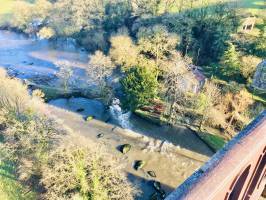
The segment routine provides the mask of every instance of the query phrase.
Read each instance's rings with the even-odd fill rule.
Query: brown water
[[[103,122],[110,116],[110,111],[106,110],[102,103],[96,100],[80,98],[72,99],[58,99],[50,102],[50,109],[53,114],[78,135],[83,135],[96,142],[101,142],[96,136],[102,131],[105,136],[101,141],[109,147],[111,153],[122,159],[125,164],[125,170],[128,174],[129,178],[132,182],[140,184],[143,194],[139,199],[148,199],[154,190],[150,184],[151,177],[147,177],[146,170],[155,170],[158,177],[154,178],[162,183],[164,190],[170,192],[192,173],[196,169],[204,163],[212,154],[211,150],[190,131],[183,127],[170,128],[157,126],[139,118],[132,114],[127,116],[128,127],[121,128],[118,120],[114,118],[110,119],[109,124]],[[30,79],[34,77],[43,77],[52,76],[59,70],[55,67],[54,62],[60,60],[68,60],[74,67],[74,80],[83,85],[87,78],[84,69],[88,61],[88,57],[87,53],[70,41],[57,41],[49,42],[45,40],[40,41],[29,38],[23,35],[7,31],[0,31],[0,66],[5,68],[18,77],[22,79]],[[126,156],[119,154],[116,147],[125,143],[129,143],[133,145],[133,149]],[[138,159],[147,161],[145,170],[135,171],[132,167],[133,161]],[[97,119],[88,124],[83,118],[88,115],[94,115]],[[79,113],[75,112],[79,108],[85,108],[83,112]]]

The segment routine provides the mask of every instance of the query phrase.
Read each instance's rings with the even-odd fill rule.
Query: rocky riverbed
[[[142,200],[149,199],[156,191],[159,195],[164,196],[162,191],[169,193],[205,162],[213,153],[210,149],[189,130],[184,127],[177,127],[173,128],[165,126],[157,126],[139,118],[133,114],[122,110],[119,104],[115,103],[109,107],[104,106],[102,102],[97,99],[89,99],[81,98],[62,98],[51,100],[47,106],[50,114],[54,116],[56,120],[69,129],[77,136],[82,136],[86,138],[88,143],[92,141],[106,146],[108,151],[119,159],[123,165],[123,168],[132,182],[140,186],[143,194],[138,198]],[[40,84],[56,88],[58,84],[55,74],[58,70],[53,63],[59,60],[68,60],[74,67],[73,81],[80,87],[88,87],[85,69],[88,58],[88,54],[71,42],[63,41],[59,41],[49,42],[45,40],[40,41],[29,38],[21,34],[14,33],[7,31],[0,31],[0,66],[6,68],[10,74],[24,80],[25,82],[30,81]],[[126,152],[121,151],[121,145],[128,144]],[[157,190],[159,182],[161,186],[161,191]]]

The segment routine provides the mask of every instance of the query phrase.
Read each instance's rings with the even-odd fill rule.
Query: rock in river
[[[161,186],[160,182],[156,181],[154,181],[153,184],[154,188],[158,191],[161,191]]]
[[[121,146],[120,149],[121,153],[125,154],[129,152],[131,148],[131,145],[129,144],[125,144]]]
[[[154,171],[148,171],[147,174],[151,177],[156,178],[156,175]]]
[[[96,117],[92,116],[88,116],[87,118],[86,116],[86,121],[90,121],[94,119]]]
[[[97,137],[98,139],[103,137],[105,135],[102,133],[98,134]]]
[[[150,196],[150,200],[160,200],[159,194],[156,192],[155,192]]]
[[[79,108],[75,111],[78,112],[82,112],[86,109],[82,108]]]
[[[145,166],[146,162],[142,160],[138,160],[136,161],[135,161],[134,165],[134,169],[137,170],[141,169]]]

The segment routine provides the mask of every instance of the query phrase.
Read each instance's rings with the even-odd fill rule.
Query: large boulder
[[[264,60],[264,61],[260,63],[257,67],[253,80],[253,84],[252,84],[254,88],[264,91],[266,91],[266,60]]]

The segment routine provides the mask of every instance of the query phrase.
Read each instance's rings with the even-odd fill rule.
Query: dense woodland
[[[252,84],[257,65],[266,57],[266,17],[263,9],[254,14],[244,10],[240,1],[233,2],[212,0],[105,0],[38,0],[34,1],[18,1],[13,12],[8,19],[2,20],[1,26],[25,33],[42,39],[53,40],[60,38],[72,38],[89,52],[88,66],[86,70],[89,78],[93,80],[99,87],[100,94],[108,105],[115,93],[107,80],[115,71],[120,74],[120,86],[122,93],[121,99],[125,108],[131,110],[145,118],[156,118],[170,125],[186,124],[197,129],[197,131],[228,140],[241,130],[265,108],[266,100],[266,95],[265,91],[254,89]],[[60,70],[57,75],[62,81],[64,89],[68,89],[69,79],[72,74],[72,67],[68,63],[61,62],[55,63]],[[61,156],[68,162],[72,162],[76,155],[82,158],[85,162],[77,163],[87,168],[94,168],[88,164],[83,152],[78,151],[68,152],[56,152],[54,156],[58,161]],[[88,183],[83,182],[83,171],[76,177],[67,177],[80,180],[80,185],[75,187],[85,199],[99,199],[93,191],[88,191]],[[244,19],[256,15],[256,27],[248,33],[242,32],[242,24]],[[56,190],[55,185],[49,185],[49,180],[44,180],[43,185],[49,193],[45,195],[65,195]],[[199,80],[194,80],[193,67],[207,79],[195,90]],[[24,129],[20,130],[24,132],[32,128],[7,118],[4,124],[14,124]],[[29,154],[34,161],[42,160],[44,155],[40,151],[38,155]],[[120,184],[124,179],[117,175],[111,181]],[[39,118],[28,119],[33,123],[34,129],[44,127],[35,127]],[[33,168],[39,173],[49,173],[50,165],[43,171]],[[56,173],[52,178],[57,180],[56,184],[63,184]],[[120,198],[109,199],[125,199],[126,194],[118,194]],[[0,97],[0,109],[6,106]],[[108,191],[107,199],[109,194],[117,195],[115,190]],[[10,130],[7,137],[15,137],[14,133]],[[42,148],[46,148],[49,142],[44,140]],[[10,145],[10,151],[16,151],[17,147]],[[48,129],[43,133],[50,135],[52,130]],[[66,188],[72,196],[73,188]],[[27,146],[19,137],[20,145]],[[93,173],[89,180],[95,181]],[[0,89],[7,90],[0,84]],[[100,191],[106,192],[105,186]],[[12,110],[8,114],[12,113],[18,110]],[[32,131],[33,138],[37,136]],[[33,149],[26,149],[29,153]],[[42,158],[35,159],[35,155]]]

